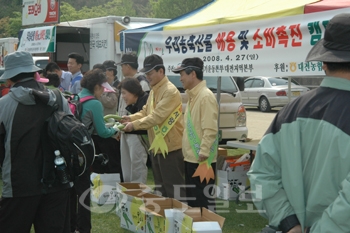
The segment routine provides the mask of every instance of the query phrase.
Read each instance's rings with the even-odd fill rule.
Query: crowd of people
[[[94,65],[93,69],[83,74],[81,70],[85,58],[77,53],[68,54],[67,71],[63,71],[56,63],[50,62],[43,71],[34,65],[32,57],[28,52],[15,52],[4,57],[5,71],[0,79],[12,88],[0,100],[0,164],[2,169],[3,189],[0,201],[0,232],[29,232],[33,224],[36,232],[74,232],[86,233],[91,232],[90,193],[90,170],[86,171],[75,184],[56,182],[44,193],[41,180],[45,153],[42,148],[42,129],[51,112],[50,89],[59,89],[63,92],[76,95],[80,98],[91,96],[90,100],[83,103],[81,120],[91,134],[96,146],[96,153],[108,153],[109,161],[108,166],[92,167],[93,171],[100,173],[120,173],[122,182],[147,182],[147,160],[151,160],[155,186],[154,193],[186,202],[193,207],[204,207],[215,211],[215,197],[214,190],[218,136],[218,106],[215,96],[206,86],[206,82],[203,78],[203,61],[197,57],[184,59],[172,72],[177,73],[189,98],[183,114],[180,93],[167,77],[162,57],[153,54],[145,58],[142,69],[138,73],[138,59],[135,53],[123,54],[120,64],[110,60]],[[255,204],[269,220],[269,225],[264,232],[279,231],[289,233],[316,232],[350,232],[348,213],[350,208],[349,173],[347,150],[349,135],[347,124],[349,109],[346,104],[350,89],[350,41],[350,13],[337,15],[331,19],[326,29],[324,38],[317,43],[308,54],[306,61],[322,61],[326,76],[320,87],[297,99],[279,111],[267,132],[259,143],[255,159],[248,174],[250,179]],[[103,118],[109,114],[118,114],[124,127],[109,126]],[[117,76],[117,66],[121,66],[123,78],[120,82]],[[62,101],[68,113],[68,103],[62,93]],[[33,97],[34,90],[41,94]]]
[[[63,71],[55,62],[49,62],[43,71],[34,65],[30,54],[26,52],[15,52],[5,57],[5,72],[1,77],[11,88],[9,93],[0,100],[1,109],[7,109],[12,113],[8,115],[1,111],[1,145],[3,149],[0,155],[4,185],[0,208],[0,232],[18,232],[27,231],[33,224],[36,232],[90,232],[92,228],[90,207],[90,172],[105,173],[119,173],[122,182],[146,183],[148,171],[147,161],[151,162],[155,184],[155,192],[165,197],[170,197],[185,201],[190,197],[192,206],[203,206],[214,210],[215,204],[212,200],[203,202],[208,195],[204,191],[206,185],[212,185],[215,180],[201,184],[200,177],[192,177],[199,163],[209,157],[215,170],[215,155],[210,154],[208,144],[215,144],[217,129],[218,108],[214,95],[206,87],[203,77],[203,61],[198,58],[187,59],[174,72],[180,73],[182,80],[187,80],[187,90],[197,89],[189,94],[198,100],[191,102],[186,113],[187,118],[183,120],[181,96],[179,91],[167,78],[162,58],[156,55],[146,57],[143,68],[138,73],[138,56],[134,53],[123,54],[120,64],[110,60],[94,65],[92,69],[83,74],[81,70],[85,58],[77,53],[68,54],[67,71]],[[41,159],[46,153],[40,149],[40,140],[31,141],[31,146],[25,149],[32,137],[41,135],[40,129],[50,113],[46,104],[31,96],[30,88],[47,93],[53,89],[59,89],[62,93],[63,105],[68,104],[65,95],[74,95],[79,98],[92,97],[82,104],[81,120],[90,133],[95,145],[96,154],[103,153],[108,154],[109,162],[105,165],[94,164],[90,170],[86,170],[73,185],[63,185],[58,183],[47,193],[41,193],[40,186]],[[203,139],[200,151],[191,150],[189,145],[183,149],[183,145],[193,141],[183,135],[187,128],[187,124],[195,130],[199,130],[197,140]],[[22,225],[14,224],[18,210],[7,210],[13,206],[18,207],[23,217],[26,213],[19,207],[32,207],[32,211],[28,213],[31,217]],[[119,121],[125,125],[124,130],[107,124],[103,117],[110,114],[117,114],[123,118]],[[202,114],[207,100],[212,105],[213,115]],[[39,224],[45,216],[52,216],[52,221],[57,221],[51,227],[49,223],[41,225]],[[23,183],[34,185],[31,192],[21,192]],[[121,66],[123,77],[122,82],[117,79],[117,66]],[[23,168],[25,162],[29,170],[22,173],[12,173]],[[13,162],[11,158],[28,156],[26,160]],[[62,194],[60,198],[46,208],[47,202]],[[186,192],[185,186],[186,182],[193,188]],[[43,112],[40,118],[35,119],[36,112]],[[41,122],[33,132],[31,125]],[[190,116],[195,117],[190,124],[186,123]],[[11,143],[18,137],[25,139]],[[11,118],[16,124],[8,124]],[[7,103],[16,103],[10,108]],[[29,116],[20,112],[28,111]],[[20,128],[26,122],[28,126]],[[2,213],[7,212],[6,219]],[[205,124],[201,125],[202,120]]]

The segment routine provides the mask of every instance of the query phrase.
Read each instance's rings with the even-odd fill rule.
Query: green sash
[[[154,130],[155,137],[149,149],[154,151],[154,157],[157,153],[159,149],[160,150],[164,158],[165,158],[168,153],[168,148],[164,138],[166,135],[172,128],[178,120],[180,117],[182,113],[182,104],[180,103],[168,117],[160,127],[157,125],[153,127],[153,132]],[[151,114],[153,112],[154,108],[153,90],[151,90],[149,98],[151,98],[150,106],[151,110]]]
[[[202,183],[205,178],[209,183],[210,178],[214,178],[214,174],[212,170],[211,164],[217,152],[218,146],[218,135],[217,135],[215,140],[212,146],[211,146],[209,155],[208,159],[204,161],[199,163],[200,164],[197,169],[193,176],[194,177],[199,175]],[[188,101],[187,108],[187,120],[186,124],[187,132],[188,139],[193,152],[195,155],[197,159],[199,159],[199,155],[201,142],[196,131],[191,117],[190,110],[190,105]],[[202,166],[205,164],[207,166]]]

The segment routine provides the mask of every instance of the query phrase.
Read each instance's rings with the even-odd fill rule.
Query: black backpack
[[[52,91],[56,94],[56,102],[54,106],[54,110],[47,123],[47,127],[49,140],[54,150],[59,150],[66,161],[70,176],[73,182],[88,169],[89,169],[94,160],[95,154],[95,149],[93,141],[85,125],[81,122],[73,115],[62,111],[63,107],[62,95],[58,89]]]

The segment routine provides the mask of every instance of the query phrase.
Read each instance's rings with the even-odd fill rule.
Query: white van
[[[248,129],[246,126],[246,111],[244,105],[242,104],[242,100],[240,91],[244,90],[244,78],[236,78],[237,84],[234,77],[228,76],[222,76],[221,80],[220,115],[220,119],[219,125],[221,137],[220,145],[226,145],[226,141],[237,140],[243,140],[247,138],[248,133]],[[169,75],[168,77],[171,82],[176,86],[181,93],[183,108],[183,114],[185,110],[188,98],[182,85],[180,81],[180,77],[175,75]],[[217,78],[213,77],[204,76],[204,80],[206,80],[207,86],[216,96],[217,90]]]
[[[49,57],[47,56],[33,56],[34,65],[35,65],[40,68],[43,69],[45,68],[49,61]]]

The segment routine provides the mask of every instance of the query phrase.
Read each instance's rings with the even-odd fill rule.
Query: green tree
[[[64,2],[69,4],[73,6],[76,10],[80,10],[84,7],[91,8],[95,6],[103,5],[109,2],[111,0],[60,0],[61,4]]]
[[[22,26],[22,16],[21,12],[13,12],[11,18],[9,18],[9,23],[6,28],[6,32],[7,36],[5,37],[17,37],[20,30]]]
[[[136,12],[133,7],[133,3],[128,0],[113,0],[103,5],[97,6],[91,8],[85,7],[78,11],[74,8],[68,3],[64,2],[61,5],[61,15],[60,22],[77,20],[90,18],[101,17],[111,15],[115,15],[122,16],[126,15],[131,16],[135,16]]]
[[[128,0],[113,0],[103,5],[90,8],[84,7],[78,12],[80,12],[89,16],[88,18],[100,17],[104,16],[113,15],[122,16],[126,15],[131,16],[136,16],[136,12],[133,8],[133,2]]]
[[[77,11],[73,6],[66,2],[62,2],[60,8],[60,20],[61,22],[78,20],[90,18],[101,17],[111,15],[117,15],[122,16],[126,15],[131,16],[136,16],[136,12],[133,6],[133,2],[128,0],[114,0],[105,4],[93,7],[92,8],[84,7],[80,10]],[[3,37],[10,37],[12,36],[17,37],[20,29],[27,28],[33,26],[22,27],[22,12],[13,12],[11,17],[3,18],[1,22],[5,22],[3,27],[0,23],[0,35]]]
[[[72,21],[82,19],[84,18],[84,16],[79,14],[79,11],[78,11],[68,3],[64,2],[60,4],[60,20],[61,22],[68,21]]]
[[[192,1],[184,0],[150,0],[150,4],[152,9],[151,17],[162,18],[173,18],[177,17],[194,10],[212,1],[213,0],[190,0]]]
[[[151,9],[151,5],[149,4],[149,0],[134,0],[133,3],[133,8],[135,9],[137,17],[146,17],[150,15]]]
[[[0,21],[0,38],[10,37],[7,34],[6,29],[7,31],[7,27],[9,23],[10,18],[8,17],[3,17],[5,18],[1,18]]]
[[[17,12],[21,11],[22,9],[22,0],[0,0],[1,9],[0,14],[0,18],[9,17],[7,16],[12,16],[12,13],[16,11]]]

